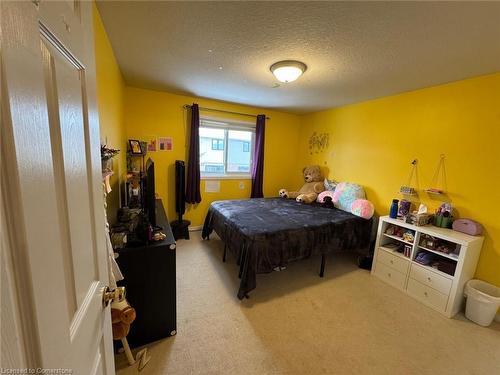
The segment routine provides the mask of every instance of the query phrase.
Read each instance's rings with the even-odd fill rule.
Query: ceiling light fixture
[[[281,82],[288,83],[296,80],[306,71],[307,67],[304,63],[298,61],[292,60],[287,60],[283,61],[280,61],[273,64],[270,68],[271,71],[277,79]]]

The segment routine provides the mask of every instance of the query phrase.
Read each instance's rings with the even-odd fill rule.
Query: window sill
[[[211,176],[213,175],[207,176],[200,176],[201,180],[251,180],[251,175],[246,174],[242,175],[238,175],[234,174],[236,175],[225,175]]]

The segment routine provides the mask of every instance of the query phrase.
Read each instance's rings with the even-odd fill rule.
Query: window
[[[206,164],[204,170],[206,171],[204,172],[213,173],[222,174],[224,173],[224,169],[223,165],[214,165]]]
[[[212,150],[224,150],[224,140],[222,139],[212,139]]]
[[[242,176],[249,177],[252,163],[251,157],[255,133],[255,125],[236,122],[225,122],[206,119],[200,119],[200,171],[202,177],[221,177]]]

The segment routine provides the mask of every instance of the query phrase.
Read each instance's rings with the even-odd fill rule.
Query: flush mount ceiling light
[[[292,60],[286,60],[284,61],[280,61],[273,64],[270,68],[271,71],[278,80],[282,82],[287,83],[294,81],[302,75],[306,71],[307,67],[304,63],[298,61]]]

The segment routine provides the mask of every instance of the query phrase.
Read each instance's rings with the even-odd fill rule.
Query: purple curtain
[[[188,160],[188,165],[186,189],[186,203],[194,204],[201,202],[200,183],[200,172],[199,149],[199,110],[198,105],[193,103],[191,107],[191,118],[190,141]]]
[[[256,131],[255,144],[253,156],[252,181],[251,198],[263,198],[263,180],[264,158],[265,130],[265,123],[266,115],[258,115],[256,123]]]

